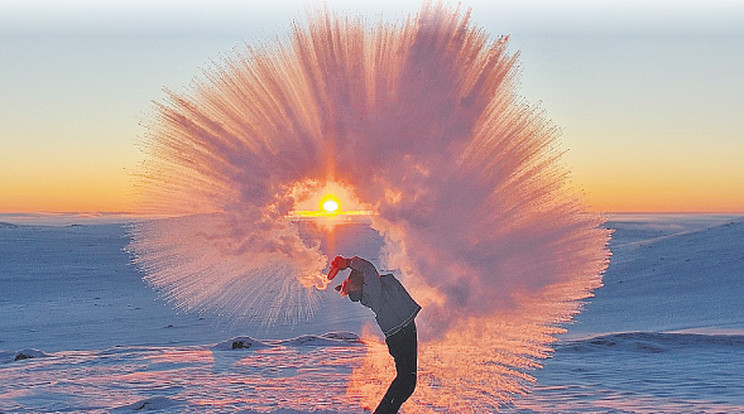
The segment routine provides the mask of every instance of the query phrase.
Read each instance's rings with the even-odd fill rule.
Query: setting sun
[[[311,182],[299,186],[303,189],[308,184],[313,190],[307,193],[296,201],[295,208],[288,212],[288,217],[293,220],[309,220],[326,224],[336,224],[342,222],[364,222],[367,217],[375,214],[370,205],[360,202],[354,193],[353,188],[345,184],[329,181],[320,186]]]
[[[332,195],[327,195],[323,197],[321,204],[321,209],[328,213],[334,213],[338,212],[340,207],[338,199]]]

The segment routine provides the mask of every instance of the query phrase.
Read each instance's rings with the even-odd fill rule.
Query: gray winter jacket
[[[361,304],[372,309],[376,316],[377,322],[386,337],[393,335],[414,320],[421,308],[411,297],[402,285],[392,274],[388,274],[380,276],[373,264],[366,260],[355,256],[350,262],[349,266],[353,269],[361,272],[364,277],[361,295],[359,300]],[[350,294],[351,300],[356,299]]]

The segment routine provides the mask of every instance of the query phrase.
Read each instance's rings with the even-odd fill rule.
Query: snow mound
[[[359,336],[351,332],[330,332],[319,336],[317,335],[304,335],[280,341],[277,341],[278,344],[286,346],[347,346],[354,343],[361,343]]]
[[[320,335],[316,335],[308,334],[282,340],[258,340],[248,336],[239,336],[219,343],[209,348],[212,350],[232,350],[253,349],[282,346],[292,347],[297,346],[348,346],[351,344],[361,344],[362,342],[358,334],[346,331],[338,331],[336,332],[330,332]]]
[[[336,332],[330,332],[320,335],[325,338],[331,339],[348,342],[361,342],[359,335],[353,332],[343,331]]]
[[[48,357],[51,356],[37,349],[30,348],[15,352],[11,351],[6,351],[0,352],[0,361],[7,363],[11,362],[20,361],[28,359]]]
[[[246,336],[239,336],[226,341],[221,342],[211,347],[212,350],[232,350],[249,349],[264,348],[272,346],[272,345],[266,342],[262,341]]]
[[[158,396],[141,400],[128,405],[117,408],[111,411],[114,413],[125,413],[135,411],[153,411],[166,409],[183,404],[181,401],[175,400],[162,396]]]

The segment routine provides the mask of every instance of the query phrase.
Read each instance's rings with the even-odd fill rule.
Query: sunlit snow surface
[[[376,351],[386,352],[381,342],[360,343],[349,333],[323,337],[326,332],[354,331],[359,336],[365,322],[373,323],[371,313],[329,291],[326,306],[337,306],[322,322],[299,329],[288,326],[260,335],[246,328],[215,323],[214,317],[175,313],[145,285],[122,251],[128,241],[121,225],[89,225],[96,220],[76,217],[54,217],[55,227],[30,225],[32,218],[0,217],[0,221],[26,224],[0,226],[0,412],[138,412],[152,408],[164,412],[362,413],[362,400],[350,377]],[[537,379],[529,395],[517,397],[513,405],[501,407],[503,412],[536,413],[598,412],[603,413],[655,413],[744,412],[744,315],[744,219],[737,217],[695,216],[612,216],[608,226],[616,230],[612,246],[614,256],[603,286],[556,346],[555,356],[545,361],[545,368],[531,372]],[[348,228],[338,241],[357,239],[368,231],[363,228]],[[380,245],[349,245],[371,255]],[[417,392],[417,410],[427,407],[425,398]],[[392,367],[386,368],[385,379],[393,375]],[[74,223],[86,223],[82,226],[58,226]],[[408,402],[402,409],[413,412]]]
[[[294,409],[312,412],[322,409],[331,409],[335,412],[361,412],[358,399],[345,397],[345,382],[354,364],[358,364],[364,351],[363,344],[353,341],[336,340],[336,345],[318,336],[307,336],[294,341],[256,343],[242,338],[228,341],[227,346],[116,347],[100,351],[65,351],[43,357],[9,363],[15,357],[6,355],[1,367],[3,380],[0,412],[75,411],[104,412],[112,409],[116,412],[135,412],[142,409],[167,408],[172,412],[233,412],[241,410],[265,411]],[[232,350],[232,343],[240,344]]]

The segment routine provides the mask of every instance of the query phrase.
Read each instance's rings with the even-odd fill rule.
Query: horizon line
[[[34,215],[38,216],[45,215],[73,215],[94,217],[97,216],[125,216],[148,217],[166,217],[169,215],[140,213],[131,211],[0,211],[0,216],[9,215]],[[590,209],[585,212],[600,214],[699,214],[722,215],[744,215],[744,211],[718,210],[703,211],[699,210],[666,210],[662,211],[658,210],[611,210],[603,211]]]

